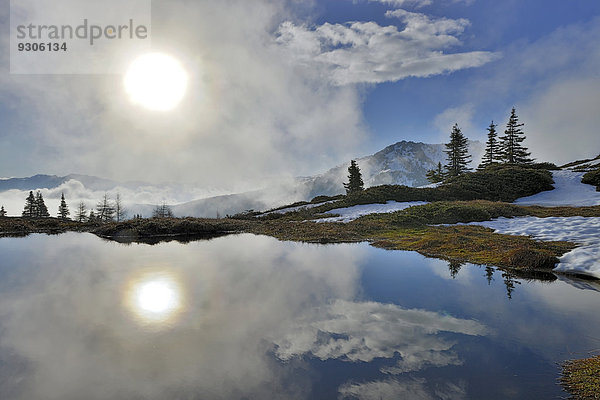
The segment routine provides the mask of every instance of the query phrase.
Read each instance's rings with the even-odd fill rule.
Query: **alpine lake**
[[[67,233],[53,236],[34,234],[23,238],[0,238],[0,400],[191,399],[548,399],[568,397],[558,382],[562,361],[588,357],[600,348],[600,284],[561,275],[547,281],[521,279],[490,267],[427,258],[415,252],[388,251],[372,247],[367,243],[323,245],[279,241],[270,237],[242,234],[188,242],[122,243],[104,240],[87,233]]]

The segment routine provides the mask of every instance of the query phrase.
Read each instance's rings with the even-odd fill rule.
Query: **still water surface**
[[[549,283],[512,280],[496,271],[473,265],[449,265],[444,261],[424,258],[417,253],[379,250],[364,244],[312,245],[278,241],[267,237],[238,235],[184,244],[172,242],[151,246],[142,244],[123,245],[102,240],[88,233],[0,239],[0,398],[5,400],[134,399],[531,399],[566,396],[557,383],[560,361],[588,356],[600,347],[600,293],[596,284],[562,279]]]

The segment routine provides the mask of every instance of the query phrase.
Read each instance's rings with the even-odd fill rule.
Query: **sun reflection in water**
[[[150,324],[158,326],[167,326],[172,324],[183,310],[184,300],[184,293],[177,277],[172,274],[164,272],[158,273],[144,273],[131,280],[126,291],[126,302],[129,309],[139,321],[145,324]]]

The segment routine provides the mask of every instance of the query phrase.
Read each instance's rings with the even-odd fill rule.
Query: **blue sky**
[[[425,78],[409,78],[398,81],[378,84],[365,89],[364,117],[372,135],[370,148],[375,149],[399,140],[438,142],[445,139],[439,125],[435,123],[435,118],[446,110],[459,107],[464,103],[472,104],[472,128],[469,133],[479,140],[485,141],[485,129],[493,119],[502,126],[506,121],[511,107],[526,103],[531,99],[537,86],[569,72],[569,64],[564,70],[551,68],[535,76],[520,77],[518,64],[511,64],[514,57],[533,43],[547,38],[558,30],[592,23],[597,26],[600,13],[600,1],[511,0],[501,1],[484,0],[464,1],[449,1],[436,1],[421,7],[405,7],[438,18],[467,18],[471,24],[460,37],[462,44],[459,51],[485,50],[502,53],[501,58],[483,66]],[[375,21],[381,25],[394,25],[401,29],[403,25],[385,16],[385,12],[393,7],[375,2],[327,0],[318,2],[316,23],[344,23],[350,21]],[[472,87],[485,80],[496,76],[499,69],[507,70],[515,69],[515,80],[501,92],[477,93]],[[590,149],[590,155],[600,154],[600,148]],[[545,57],[555,57],[549,52]]]
[[[485,141],[486,128],[492,119],[503,128],[513,105],[525,126],[528,144],[535,158],[559,163],[600,154],[600,73],[600,2],[596,0],[256,0],[152,1],[152,50],[174,55],[189,73],[189,88],[182,104],[171,112],[151,112],[131,103],[124,91],[121,75],[14,75],[8,70],[8,35],[3,36],[0,64],[0,176],[24,176],[40,173],[59,174],[82,173],[120,180],[181,181],[213,188],[241,190],[259,186],[271,179],[320,173],[351,158],[366,155],[403,139],[437,144],[446,141],[452,125],[457,122],[469,138]],[[9,29],[9,7],[4,2],[0,11],[0,24],[6,33]]]

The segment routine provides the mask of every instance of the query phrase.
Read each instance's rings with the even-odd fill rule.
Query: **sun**
[[[184,306],[183,292],[180,284],[177,278],[167,273],[145,273],[130,281],[126,291],[126,305],[139,321],[145,324],[151,324],[159,326],[167,324],[173,321],[182,310]]]
[[[181,101],[185,95],[188,82],[188,74],[178,60],[171,56],[163,53],[150,53],[141,56],[134,60],[129,67],[125,75],[123,80],[126,92],[133,103],[154,111],[168,111],[174,109]]]

